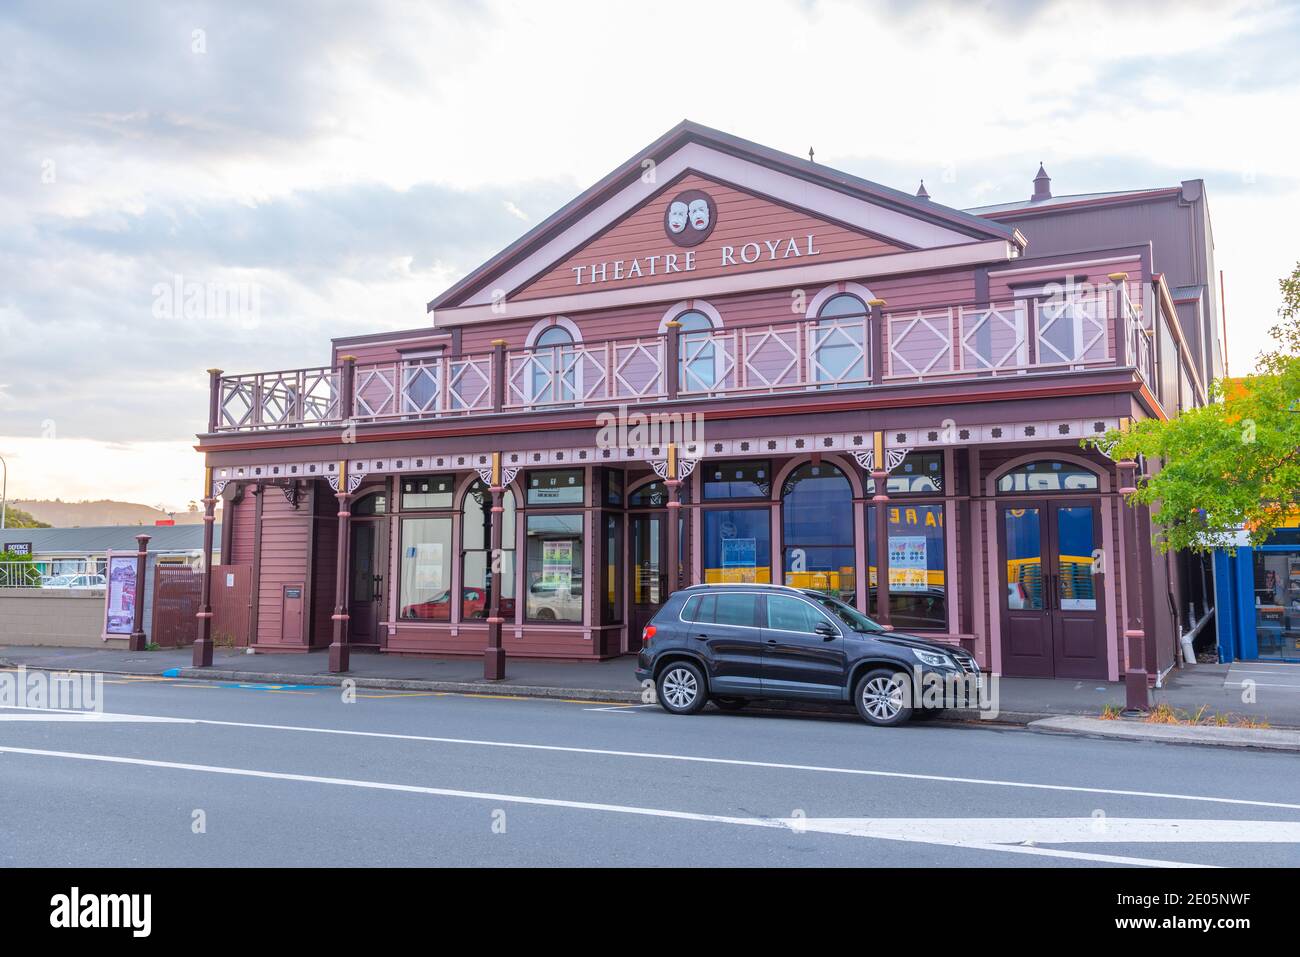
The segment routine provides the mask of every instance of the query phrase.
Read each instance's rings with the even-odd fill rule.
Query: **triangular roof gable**
[[[917,248],[913,244],[889,240],[753,192],[688,170],[659,189],[653,196],[571,254],[516,289],[506,290],[511,301],[534,299],[618,285],[622,287],[654,285],[689,277],[699,279],[722,275],[876,256]],[[679,246],[667,224],[674,203],[679,213],[688,209],[686,202],[706,196],[707,225],[700,231],[688,220],[681,228]]]
[[[512,298],[665,192],[666,186],[692,174],[806,213],[899,249],[931,248],[992,239],[1022,242],[1013,228],[931,202],[685,120],[428,304],[430,310],[489,303],[503,291]]]

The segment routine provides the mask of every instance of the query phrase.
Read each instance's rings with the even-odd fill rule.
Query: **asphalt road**
[[[107,678],[100,716],[0,709],[0,864],[50,866],[357,865],[1142,866],[1160,865],[1295,866],[1300,863],[1300,762],[1290,755],[1054,736],[1018,730],[925,724],[874,730],[849,717],[706,712],[694,717],[672,717],[655,708],[482,696],[363,691],[347,703],[338,688]]]

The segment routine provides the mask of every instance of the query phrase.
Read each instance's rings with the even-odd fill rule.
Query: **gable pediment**
[[[430,304],[439,314],[513,302],[540,302],[604,292],[621,298],[641,296],[641,290],[693,279],[696,286],[726,277],[749,284],[767,281],[754,273],[772,272],[777,283],[782,270],[835,264],[898,257],[912,267],[926,251],[989,243],[1014,245],[1008,228],[688,123],[682,125],[601,181]]]
[[[655,285],[687,278],[703,279],[718,276],[882,255],[914,247],[898,241],[893,242],[813,213],[690,171],[682,175],[612,226],[514,292],[509,298],[526,300],[585,291]]]

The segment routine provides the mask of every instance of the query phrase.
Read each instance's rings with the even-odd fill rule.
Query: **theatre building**
[[[283,652],[329,647],[337,669],[355,652],[456,655],[598,659],[636,651],[644,625],[672,590],[697,582],[775,582],[831,591],[892,627],[968,646],[986,669],[1008,675],[1116,679],[1130,669],[1129,631],[1151,676],[1169,669],[1195,582],[1186,558],[1153,550],[1149,516],[1122,503],[1125,469],[1081,440],[1200,403],[1221,362],[1209,218],[1200,181],[1147,190],[1054,198],[1042,168],[1022,201],[967,212],[885,186],[685,121],[438,296],[401,331],[334,339],[324,364],[277,372],[211,372],[210,422],[198,441],[209,471],[208,509],[222,500],[221,561],[209,577],[213,595],[230,580],[249,580],[250,640],[256,650]]]

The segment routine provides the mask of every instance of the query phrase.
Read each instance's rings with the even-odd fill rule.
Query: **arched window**
[[[461,620],[487,618],[491,605],[491,491],[482,481],[475,481],[464,497],[462,508],[462,571]],[[515,496],[508,487],[502,494],[501,579],[502,592],[500,604],[501,617],[510,622],[515,616]]]
[[[724,384],[726,374],[724,363],[725,348],[720,348],[714,337],[715,324],[708,315],[696,308],[677,315],[674,319],[681,325],[678,329],[679,392],[710,392]]]
[[[1098,491],[1099,486],[1098,476],[1082,466],[1067,461],[1041,460],[1023,464],[1009,471],[998,480],[997,488],[998,494]]]
[[[852,487],[843,472],[833,465],[824,462],[816,465],[810,463],[799,467],[788,476],[782,488],[783,562],[784,584],[796,587],[812,588],[836,595],[852,604],[856,602],[855,549]]]
[[[386,514],[386,493],[381,490],[365,495],[356,501],[349,510],[352,516],[369,516]]]
[[[546,328],[534,339],[530,381],[530,401],[535,404],[555,404],[575,401],[578,390],[574,336],[564,325],[556,324]]]
[[[842,293],[832,297],[820,306],[809,334],[809,359],[812,369],[810,378],[831,388],[843,384],[860,384],[868,378],[865,345],[869,309],[857,295]]]

